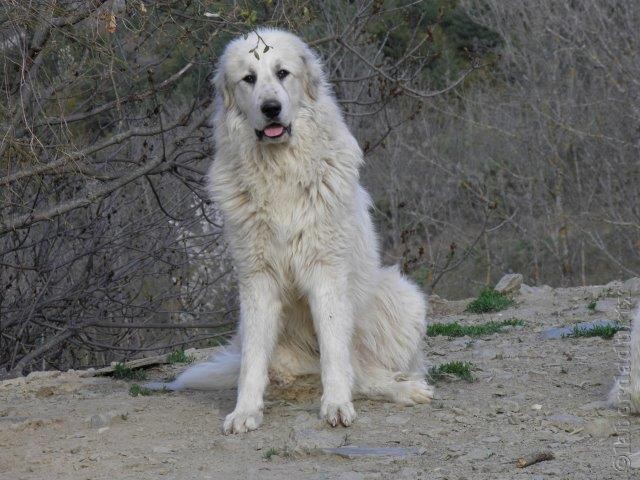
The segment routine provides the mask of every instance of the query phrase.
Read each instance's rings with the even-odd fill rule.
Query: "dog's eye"
[[[256,81],[256,76],[252,74],[249,74],[243,78],[243,81],[250,84],[254,84]]]
[[[278,78],[281,80],[288,76],[290,72],[284,69],[281,69],[276,73]]]

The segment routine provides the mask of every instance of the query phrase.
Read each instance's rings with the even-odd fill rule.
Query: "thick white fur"
[[[625,338],[629,340],[629,342],[624,341],[622,345],[618,344],[616,349],[619,356],[617,364],[618,368],[614,385],[609,395],[609,404],[615,407],[627,409],[632,413],[640,414],[640,304],[636,310],[632,320],[631,335]]]
[[[263,28],[256,33],[231,41],[220,61],[215,80],[218,104],[214,118],[216,155],[209,173],[209,189],[224,217],[224,227],[239,279],[241,312],[238,336],[224,353],[189,369],[166,387],[174,389],[227,387],[238,377],[237,405],[224,421],[224,433],[235,433],[255,429],[262,421],[263,395],[270,376],[284,382],[302,374],[321,373],[323,389],[320,414],[332,425],[350,425],[356,417],[351,396],[357,394],[408,404],[430,401],[434,392],[425,380],[422,341],[426,326],[425,296],[395,268],[381,267],[377,240],[369,213],[371,198],[359,184],[359,168],[363,161],[362,152],[346,125],[315,54],[295,34]],[[283,105],[280,122],[291,125],[291,134],[276,140],[258,139],[256,133],[269,123],[259,112],[262,101],[276,99]],[[252,86],[242,79],[251,72],[258,78]],[[291,74],[280,80],[275,73],[284,68]],[[259,60],[249,51],[258,45]],[[265,54],[263,41],[270,47]]]

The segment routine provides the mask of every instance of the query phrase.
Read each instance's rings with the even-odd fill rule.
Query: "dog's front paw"
[[[321,406],[320,417],[326,420],[330,425],[334,427],[340,424],[346,426],[350,426],[356,418],[356,413],[352,403],[350,402],[339,403],[323,402]]]
[[[257,429],[262,424],[263,414],[261,410],[245,411],[236,409],[231,413],[226,416],[223,426],[223,433],[226,435],[240,433],[245,433],[245,432]]]

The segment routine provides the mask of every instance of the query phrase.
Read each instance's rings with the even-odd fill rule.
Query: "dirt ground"
[[[235,392],[176,392],[133,397],[129,394],[130,382],[78,372],[46,372],[0,383],[0,476],[3,480],[32,479],[342,479],[581,479],[638,478],[640,471],[640,437],[640,417],[630,417],[623,411],[606,408],[604,402],[616,370],[616,345],[623,331],[615,339],[587,338],[542,339],[541,332],[547,328],[600,319],[620,320],[628,325],[628,310],[640,294],[637,281],[595,287],[560,289],[524,287],[515,297],[518,305],[496,314],[475,315],[463,313],[465,302],[434,301],[433,322],[458,321],[472,326],[493,319],[521,318],[525,325],[480,338],[428,337],[427,344],[428,357],[434,365],[455,360],[469,361],[477,366],[473,383],[455,379],[439,381],[433,404],[408,407],[364,400],[354,402],[359,416],[352,428],[332,428],[318,421],[319,390],[303,382],[290,391],[270,391],[263,426],[258,431],[226,437],[219,432],[223,418],[233,407]],[[523,468],[516,468],[516,459],[540,451],[551,451],[555,458]],[[148,370],[149,378],[163,378],[182,369],[184,365],[165,365]],[[586,307],[593,298],[599,299],[594,310]]]

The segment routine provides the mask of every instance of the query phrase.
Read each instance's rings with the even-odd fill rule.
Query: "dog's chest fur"
[[[225,218],[225,230],[239,269],[246,273],[268,269],[282,278],[296,276],[296,272],[315,262],[333,261],[331,257],[342,256],[350,238],[350,227],[346,219],[350,217],[358,182],[357,159],[342,156],[342,151],[316,152],[301,152],[291,148],[273,148],[252,152],[254,154],[230,163],[227,158],[212,170],[211,178],[213,195]]]

